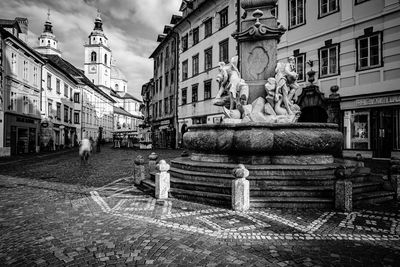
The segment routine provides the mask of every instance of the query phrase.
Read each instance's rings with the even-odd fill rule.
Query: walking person
[[[88,161],[92,148],[92,146],[90,140],[86,138],[85,138],[81,140],[80,144],[79,153],[81,160],[81,164],[86,164]]]

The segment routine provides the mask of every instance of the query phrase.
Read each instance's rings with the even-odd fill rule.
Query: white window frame
[[[358,38],[357,39],[357,70],[365,70],[374,68],[381,67],[383,63],[382,60],[382,33],[380,32],[376,32],[366,36],[362,36]],[[370,42],[371,44],[371,38],[377,36],[378,36],[378,54],[379,60],[378,64],[375,65],[371,65],[371,47]],[[364,40],[367,39],[368,45],[367,47],[368,51],[368,55],[367,59],[368,61],[368,65],[366,66],[361,66],[361,49],[360,44],[361,40]]]
[[[305,12],[305,0],[293,0],[289,0],[289,29],[292,28],[294,28],[302,25],[305,24],[306,15]],[[293,1],[295,1],[295,8],[294,8],[296,12],[295,21],[296,21],[295,24],[292,24],[292,16],[293,18],[292,9],[293,11],[292,5]],[[303,3],[302,4],[302,21],[299,21],[298,8],[299,10],[299,2]]]
[[[324,17],[331,14],[336,12],[339,11],[339,4],[338,0],[319,0],[319,17]],[[330,2],[335,2],[335,9],[333,9],[331,10]],[[327,12],[323,13],[322,8],[323,5],[326,5],[327,7]]]
[[[294,56],[295,58],[296,73],[298,73],[299,75],[298,80],[296,81],[300,82],[304,82],[306,79],[306,72],[305,74],[306,68],[306,61],[305,63],[306,58],[306,54],[305,53],[301,53]],[[300,56],[303,60],[302,65],[303,72],[301,77],[298,69],[298,58],[300,58]]]
[[[338,75],[340,74],[339,67],[339,44],[333,44],[335,45],[330,45],[319,49],[319,58],[320,62],[319,67],[319,77],[322,78]],[[335,49],[336,57],[336,61],[335,59],[336,65],[336,70],[337,71],[333,72],[330,71],[331,67],[330,61],[331,55],[331,49],[333,48]],[[322,52],[324,51],[327,50],[327,73],[325,74],[323,74],[322,67],[323,67],[323,63]]]

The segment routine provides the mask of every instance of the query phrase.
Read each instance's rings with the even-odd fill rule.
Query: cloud
[[[79,68],[83,68],[84,58],[84,44],[93,28],[95,18],[97,14],[97,9],[101,10],[104,31],[109,40],[109,44],[117,65],[126,76],[128,80],[128,91],[139,98],[141,86],[153,76],[153,61],[148,58],[157,46],[156,38],[158,34],[162,32],[164,25],[169,24],[172,14],[177,14],[181,0],[56,0],[14,0],[12,1],[0,1],[1,18],[11,19],[17,17],[27,17],[29,21],[28,43],[32,46],[37,46],[37,38],[43,30],[43,25],[47,18],[47,9],[51,8],[51,19],[54,31],[64,58]]]

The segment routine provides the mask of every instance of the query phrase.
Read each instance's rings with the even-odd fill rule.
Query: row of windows
[[[289,29],[302,25],[306,23],[306,8],[305,4],[306,0],[289,0]],[[339,11],[339,0],[319,0],[319,13],[318,17],[321,18]],[[370,0],[355,0],[355,4],[359,4]],[[348,1],[353,1],[351,0],[345,0]]]
[[[34,114],[38,115],[39,113],[39,102],[37,98],[30,98],[29,96],[25,95],[24,94],[21,98],[21,95],[15,92],[11,92],[10,94],[10,98],[8,108],[8,110],[12,111],[21,112],[27,114]]]
[[[228,24],[228,7],[226,7],[219,12],[219,23],[220,21],[219,29],[221,29],[227,26]],[[204,23],[204,39],[212,35],[212,18],[208,18]],[[193,46],[199,43],[199,27],[197,27],[192,30],[192,44]],[[181,38],[182,48],[183,52],[187,50],[188,48],[188,33]]]
[[[54,115],[53,108],[53,103],[49,98],[48,107],[48,115],[51,116],[55,115],[57,120],[61,121],[62,116],[61,115],[61,106],[62,104],[57,102],[56,105],[56,112]],[[71,123],[72,123],[73,108],[71,108],[68,106],[64,104],[64,122]],[[75,112],[74,115],[74,123],[79,123],[79,116],[78,116],[77,120],[75,114],[79,113],[80,112]]]
[[[152,107],[153,118],[155,118],[159,116],[162,116],[162,108],[164,102],[164,115],[168,115],[173,113],[173,108],[174,106],[173,101],[174,99],[172,95],[169,97],[167,97],[162,100],[159,101],[154,103]]]
[[[11,54],[11,72],[16,75],[18,74],[18,57],[17,53],[13,52]],[[29,61],[24,59],[23,61],[22,76],[24,81],[29,82],[29,73],[30,65]],[[33,66],[33,85],[38,85],[38,68],[37,66]]]
[[[225,39],[219,43],[219,61],[222,62],[228,63],[229,61],[229,39]],[[204,71],[207,71],[211,69],[213,64],[212,61],[212,47],[211,47],[204,50]],[[192,76],[195,76],[199,74],[199,54],[197,54],[192,57]],[[186,60],[182,62],[182,79],[183,81],[187,79],[188,79],[188,60]]]
[[[68,86],[68,84],[64,83],[64,95],[66,98],[70,98],[74,97],[74,99],[73,99],[75,103],[79,103],[80,102],[79,97],[79,93],[73,93],[73,88]],[[52,90],[52,74],[48,73],[47,74],[47,86],[48,90]],[[56,79],[56,92],[59,94],[61,94],[61,80],[57,78]]]
[[[169,86],[171,84],[172,86],[175,81],[175,70],[173,69],[172,68],[170,72],[166,72],[164,76],[165,80],[165,87]],[[157,79],[156,79],[152,94],[154,95],[160,91],[160,92],[162,91],[163,81],[163,76],[162,76]],[[171,86],[170,90],[172,88]]]
[[[382,53],[382,32],[377,32],[373,33],[371,28],[365,30],[366,34],[356,39],[357,61],[357,69],[358,71],[379,67],[383,66]],[[330,40],[326,42],[324,47],[320,48],[318,52],[319,56],[319,77],[322,78],[341,74],[340,73],[339,59],[340,51],[340,44],[332,44]],[[299,75],[298,81],[300,82],[305,81],[305,61],[306,63],[305,53],[298,53],[298,49],[294,54],[296,63],[296,70]]]
[[[211,99],[211,90],[212,82],[211,80],[207,80],[205,81],[204,82],[204,100]],[[192,103],[197,102],[198,102],[198,84],[194,84],[191,86],[192,94]],[[187,101],[187,97],[188,89],[186,86],[186,88],[182,88],[182,94],[181,101],[181,105],[184,105],[188,103]]]

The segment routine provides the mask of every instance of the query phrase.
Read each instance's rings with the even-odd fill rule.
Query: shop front
[[[352,157],[359,153],[365,157],[382,158],[389,158],[396,154],[400,154],[400,94],[396,95],[376,96],[342,101],[341,108],[343,112],[344,130],[344,155]]]
[[[23,154],[30,153],[34,153],[39,151],[39,144],[38,140],[40,128],[40,118],[18,115],[7,113],[5,115],[5,146],[10,147],[11,155]]]

